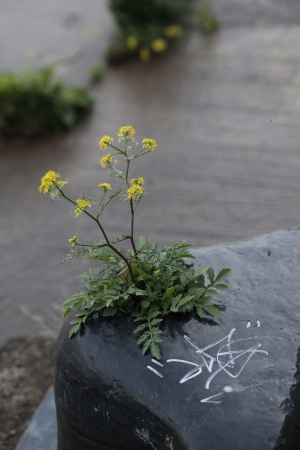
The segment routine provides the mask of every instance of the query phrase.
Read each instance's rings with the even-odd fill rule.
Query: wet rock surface
[[[198,450],[212,448],[216,450],[297,450],[300,446],[300,331],[299,327],[300,309],[299,295],[300,229],[291,229],[257,237],[246,241],[200,249],[195,252],[196,263],[211,264],[217,271],[224,267],[232,267],[233,274],[229,282],[229,290],[218,299],[224,305],[222,317],[199,320],[193,314],[169,317],[163,327],[162,360],[158,362],[142,354],[136,343],[137,339],[132,333],[134,326],[130,317],[100,318],[91,319],[78,336],[68,340],[69,318],[65,322],[59,338],[55,382],[59,437],[59,450],[134,450],[149,449]]]

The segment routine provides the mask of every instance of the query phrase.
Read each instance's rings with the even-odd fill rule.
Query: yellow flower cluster
[[[56,187],[56,180],[60,178],[60,174],[51,170],[50,169],[41,179],[41,184],[39,188],[39,191],[45,193],[50,192],[48,191]],[[66,184],[68,183],[68,179],[67,181],[61,181],[57,182],[58,185],[62,187]]]
[[[162,38],[158,38],[153,41],[152,46],[153,51],[157,53],[162,53],[166,50],[168,46],[168,42],[164,39]]]
[[[131,35],[126,39],[126,43],[129,48],[133,50],[137,48],[138,44],[138,40],[136,36],[132,35]]]
[[[109,137],[111,136],[105,135],[104,135],[99,142],[100,149],[106,149],[110,144],[111,146],[113,142],[113,138]]]
[[[144,138],[142,141],[143,145],[143,149],[148,150],[155,151],[157,147],[157,142],[155,140],[147,138]]]
[[[107,190],[112,189],[110,184],[108,183],[102,183],[98,185],[99,188],[103,188],[105,194],[107,191]]]
[[[119,140],[134,140],[134,136],[136,132],[132,126],[124,126],[120,128],[118,134]]]
[[[169,38],[173,38],[181,35],[182,33],[182,27],[179,25],[173,25],[166,27],[164,31],[165,36]]]
[[[141,187],[144,183],[144,179],[140,177],[141,178],[135,178],[131,180],[132,187],[131,185],[131,187],[127,189],[127,196],[129,199],[133,199],[143,194],[144,193],[144,189]]]
[[[74,211],[76,216],[79,216],[87,207],[91,207],[92,206],[90,202],[86,200],[82,199],[77,199],[76,201],[78,208],[74,209],[76,210]]]
[[[141,178],[135,178],[131,179],[131,184],[140,186],[144,184],[144,178],[140,177]]]
[[[76,234],[73,238],[69,239],[69,241],[71,244],[71,248],[73,248],[77,245],[76,242],[77,237]]]
[[[107,154],[107,155],[103,157],[100,161],[100,165],[104,168],[105,168],[113,163],[113,156],[111,154]],[[115,162],[116,164],[116,159]]]

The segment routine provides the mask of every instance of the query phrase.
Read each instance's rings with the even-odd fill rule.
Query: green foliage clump
[[[122,273],[119,269],[122,261],[120,257],[114,254],[102,241],[88,249],[80,252],[73,250],[66,260],[72,259],[81,254],[85,258],[99,260],[109,265],[104,272],[91,270],[80,276],[80,280],[87,283],[86,290],[74,295],[62,304],[65,317],[72,309],[78,309],[71,322],[70,337],[77,332],[88,317],[98,311],[102,311],[104,316],[113,316],[119,311],[133,316],[138,325],[134,332],[140,334],[137,344],[142,344],[143,355],[149,349],[155,358],[160,359],[161,355],[158,345],[161,341],[161,335],[160,325],[166,315],[173,313],[185,313],[195,310],[201,319],[207,314],[221,317],[221,312],[217,305],[211,304],[212,298],[219,295],[219,291],[227,289],[227,285],[221,282],[230,275],[230,269],[224,269],[215,276],[213,268],[200,264],[196,269],[187,267],[183,262],[183,258],[193,258],[189,251],[190,245],[183,241],[176,244],[169,244],[159,250],[156,244],[141,237],[137,240],[137,251],[136,256],[131,249],[127,254],[128,260],[132,261],[131,266],[134,276],[134,284],[130,278],[128,270]]]
[[[92,99],[85,89],[66,86],[59,82],[53,80],[53,68],[49,68],[39,71],[28,70],[20,75],[12,73],[7,73],[0,75],[0,134],[7,136],[18,135],[31,136],[66,130],[71,128],[76,124],[83,113],[90,109],[92,103]]]
[[[70,337],[77,333],[90,316],[97,312],[101,313],[104,317],[118,314],[130,314],[138,325],[133,333],[141,333],[137,343],[142,345],[143,355],[149,350],[155,358],[160,359],[161,323],[168,314],[196,312],[201,319],[207,314],[217,316],[222,315],[219,306],[211,303],[214,297],[218,296],[220,291],[227,289],[227,285],[222,283],[231,273],[231,269],[223,269],[216,276],[212,267],[200,265],[196,268],[184,265],[184,258],[194,258],[189,249],[190,245],[183,241],[173,244],[169,244],[160,249],[156,244],[142,237],[135,240],[134,233],[135,211],[145,195],[144,185],[145,181],[143,177],[133,178],[129,177],[131,163],[136,159],[149,153],[156,151],[157,144],[154,139],[144,138],[140,145],[132,147],[136,132],[130,125],[119,128],[118,139],[124,145],[116,146],[112,137],[105,134],[99,142],[100,149],[111,151],[100,159],[100,166],[108,169],[110,178],[118,178],[124,187],[105,197],[114,186],[105,182],[98,185],[101,193],[100,200],[90,197],[86,197],[84,193],[75,202],[66,195],[64,188],[68,181],[60,180],[60,174],[51,170],[41,179],[40,192],[49,193],[52,198],[61,197],[75,206],[74,217],[86,215],[96,223],[101,235],[101,241],[87,244],[77,234],[69,239],[72,249],[63,262],[80,257],[99,261],[101,265],[96,271],[92,269],[80,276],[80,280],[87,283],[86,289],[74,295],[63,303],[64,316],[75,310],[75,315],[71,322]],[[110,203],[117,198],[128,204],[130,213],[130,233],[110,239],[104,229],[101,216]],[[126,240],[131,245],[127,251],[122,251],[118,246]],[[115,166],[121,162],[124,166],[119,169]],[[90,210],[94,206],[94,213]]]
[[[204,1],[199,4],[197,21],[199,26],[200,26],[201,31],[205,34],[209,34],[215,32],[218,27],[218,23],[216,18],[213,12],[209,2],[205,1]]]
[[[116,44],[108,49],[108,57],[109,61],[114,62],[132,56],[137,56],[143,61],[149,60],[152,54],[157,54],[165,52],[172,43],[182,34],[182,27],[185,23],[190,9],[189,4],[189,0],[149,0],[145,1],[137,0],[109,0],[110,8],[114,15],[118,28],[118,35]]]

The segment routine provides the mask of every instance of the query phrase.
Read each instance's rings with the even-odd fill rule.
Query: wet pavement
[[[240,0],[213,0],[212,4],[222,26],[216,35],[206,38],[196,31],[185,37],[177,51],[146,64],[134,61],[108,69],[103,82],[91,88],[95,99],[94,111],[87,120],[70,133],[45,139],[0,141],[0,175],[2,181],[0,227],[1,278],[0,289],[0,343],[12,337],[22,335],[56,335],[61,325],[60,303],[80,288],[76,277],[90,266],[79,260],[63,266],[57,266],[69,249],[68,239],[76,233],[95,240],[99,237],[92,223],[83,215],[75,220],[71,217],[70,206],[62,201],[51,202],[49,197],[38,192],[40,179],[49,169],[61,172],[62,179],[69,178],[68,193],[77,199],[83,189],[88,196],[97,195],[97,183],[109,180],[98,164],[102,154],[97,144],[103,134],[115,135],[121,125],[133,125],[137,131],[137,143],[145,136],[158,140],[158,149],[140,161],[133,176],[144,176],[147,195],[137,212],[136,235],[144,235],[163,244],[171,240],[186,239],[197,247],[229,242],[278,229],[300,226],[300,144],[300,6],[292,0],[248,0],[246,5]],[[59,77],[75,84],[88,85],[87,69],[101,59],[113,28],[112,19],[102,0],[88,0],[84,3],[72,0],[38,2],[34,0],[5,0],[0,7],[0,70],[15,70],[30,64],[40,67],[54,63]],[[104,222],[111,235],[124,233],[129,225],[128,211],[117,201],[106,210]]]

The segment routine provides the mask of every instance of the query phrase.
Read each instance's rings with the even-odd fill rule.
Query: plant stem
[[[103,235],[108,247],[112,250],[125,262],[127,266],[133,283],[134,283],[134,275],[128,259],[113,246],[110,242],[101,224],[98,219],[93,216],[85,210],[83,210],[83,212],[95,221],[100,229]],[[79,206],[75,202],[65,195],[63,191],[56,185],[57,188],[60,192],[63,197],[77,207]]]
[[[134,233],[134,212],[133,201],[131,197],[130,201],[131,217],[131,229],[130,238],[132,246],[135,256],[137,256],[137,250],[135,244],[133,235]],[[128,176],[129,172],[130,160],[128,159],[126,159],[126,165],[127,163],[126,171],[126,175],[125,180],[126,178],[127,187],[129,188]]]

